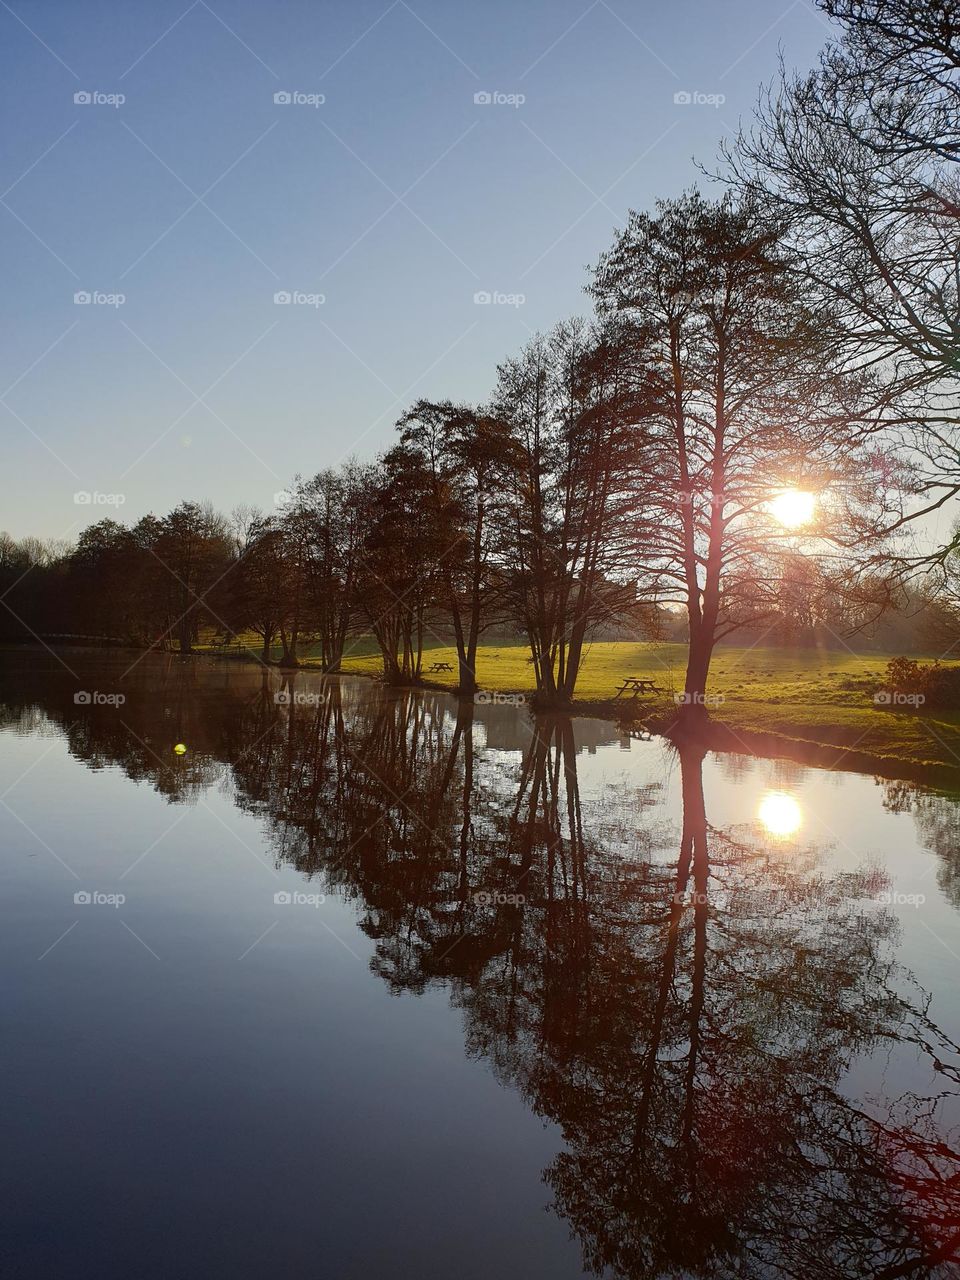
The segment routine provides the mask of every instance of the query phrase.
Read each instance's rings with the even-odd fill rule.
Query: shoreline
[[[694,738],[685,737],[684,742],[696,741],[705,751],[751,756],[764,759],[784,759],[809,767],[841,772],[854,772],[891,780],[900,780],[960,793],[960,764],[915,759],[768,730],[732,726],[721,720],[706,719]],[[653,705],[607,699],[577,699],[566,708],[542,709],[539,714],[599,719],[622,726],[625,731],[636,729],[655,734],[676,745],[676,719],[665,712],[663,704]],[[366,670],[343,670],[327,674],[309,660],[292,669],[271,661],[268,668],[282,676],[294,676],[299,673],[371,680],[387,688],[418,690],[441,693],[459,701],[455,687],[425,678],[404,684],[387,685],[379,674]],[[188,654],[115,645],[104,646],[76,644],[56,648],[89,653],[129,652],[188,661],[239,662],[249,666],[265,666],[252,651],[227,653],[198,650]],[[0,649],[56,653],[53,646],[9,643],[0,645]],[[529,691],[494,688],[495,682],[487,681],[484,686],[493,692],[522,693],[529,700]]]
[[[720,720],[708,720],[702,725],[698,743],[709,752],[753,756],[764,759],[784,759],[809,767],[841,772],[854,772],[892,780],[906,781],[950,791],[960,791],[960,761],[955,765],[940,761],[922,761],[763,730],[733,727]],[[677,744],[671,731],[676,724],[675,718],[663,714],[659,707],[651,707],[644,713],[634,706],[632,715],[623,714],[632,704],[610,700],[584,700],[576,700],[567,708],[541,709],[538,714],[599,719],[622,726],[624,730],[641,729]],[[331,674],[372,680],[389,688],[437,691],[459,701],[459,694],[448,685],[422,678],[409,684],[387,685],[380,676],[370,672],[344,670]],[[317,666],[308,663],[292,669],[270,664],[274,669],[290,674],[300,671],[323,675]],[[241,655],[201,655],[231,660],[247,660]],[[522,692],[530,699],[528,691],[498,689],[493,692]]]

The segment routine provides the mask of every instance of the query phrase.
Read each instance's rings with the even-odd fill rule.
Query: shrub
[[[883,689],[893,694],[892,705],[922,705],[947,709],[960,709],[960,666],[943,666],[938,662],[923,666],[915,660],[901,656],[893,659],[888,663]]]
[[[897,692],[906,693],[914,693],[922,691],[921,687],[923,678],[920,665],[916,660],[901,656],[890,660],[887,665],[885,687]]]

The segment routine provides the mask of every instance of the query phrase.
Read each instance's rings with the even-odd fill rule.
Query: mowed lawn
[[[715,653],[710,678],[711,716],[735,729],[758,731],[915,762],[960,766],[960,712],[879,709],[873,700],[891,654],[856,655],[847,651],[720,646]],[[674,707],[674,695],[682,691],[687,649],[684,644],[601,642],[589,647],[578,682],[576,700],[605,715],[626,713],[662,715]],[[478,654],[477,675],[481,688],[502,691],[533,691],[533,673],[526,646],[483,646]],[[455,648],[437,647],[424,652],[423,675],[433,684],[454,688],[458,677]],[[349,647],[343,671],[377,676],[382,666],[373,642],[364,637]],[[661,690],[659,695],[613,700],[625,675],[654,679]],[[430,664],[446,661],[454,672],[429,675]]]

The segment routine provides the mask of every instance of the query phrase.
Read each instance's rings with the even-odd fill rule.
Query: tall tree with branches
[[[472,696],[477,689],[476,666],[481,631],[502,616],[495,607],[503,580],[494,558],[495,528],[504,510],[504,475],[516,453],[503,422],[483,408],[420,400],[398,422],[403,446],[411,463],[418,466],[423,475],[437,553],[438,604],[452,624],[458,659],[458,689],[462,696]]]
[[[774,500],[781,492],[834,490],[830,504],[824,503],[804,552],[830,564],[836,580],[856,575],[856,531],[871,524],[869,513],[879,491],[869,444],[873,389],[867,377],[836,372],[834,317],[811,297],[791,270],[779,227],[751,204],[737,204],[730,196],[713,203],[695,193],[659,205],[654,215],[635,213],[597,267],[592,288],[601,313],[628,317],[648,392],[642,424],[644,470],[654,478],[636,509],[643,528],[641,573],[660,601],[686,610],[690,636],[681,715],[697,719],[704,714],[711,660],[716,643],[746,624],[754,626],[775,615],[786,551],[796,546],[796,535],[777,518]]]
[[[641,466],[644,442],[636,424],[642,418],[645,387],[633,369],[634,349],[624,338],[625,321],[619,319],[591,325],[578,319],[558,325],[549,335],[533,339],[518,357],[500,366],[495,408],[511,432],[516,460],[507,474],[508,519],[503,524],[501,555],[515,620],[529,640],[539,703],[546,706],[565,705],[572,700],[589,636],[601,625],[628,626],[634,635],[645,618],[636,587],[637,527],[630,517],[649,482]]]

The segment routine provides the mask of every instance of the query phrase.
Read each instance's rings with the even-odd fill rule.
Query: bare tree
[[[577,319],[557,326],[548,336],[535,338],[518,357],[500,366],[496,406],[514,441],[514,461],[506,473],[509,513],[500,547],[515,619],[529,639],[539,701],[544,705],[567,704],[572,699],[589,635],[599,624],[628,624],[635,634],[642,617],[634,576],[637,554],[636,524],[629,518],[650,482],[641,467],[644,440],[637,426],[644,390],[633,374],[633,346],[624,340],[622,321],[591,326]]]
[[[310,567],[310,593],[323,671],[338,671],[343,657],[346,641],[357,607],[357,587],[361,571],[363,492],[367,469],[351,462],[338,471],[326,470],[314,477],[307,488],[307,495],[313,515],[313,526]]]
[[[645,472],[655,478],[636,507],[642,527],[640,573],[662,602],[685,609],[690,628],[682,718],[702,717],[714,644],[744,625],[756,625],[776,614],[786,553],[796,547],[796,536],[777,516],[774,500],[780,492],[833,490],[802,550],[835,575],[854,575],[858,536],[876,523],[867,513],[885,486],[877,479],[877,459],[866,450],[875,400],[869,378],[835,371],[835,318],[810,298],[790,266],[779,228],[752,204],[738,205],[729,197],[713,204],[696,193],[659,205],[655,216],[635,213],[597,267],[593,289],[602,313],[630,316],[648,391],[641,425]]]
[[[219,620],[213,616],[208,598],[230,567],[231,552],[226,522],[209,503],[181,502],[161,523],[151,554],[167,572],[159,577],[166,589],[169,615],[169,632],[176,632],[180,653],[189,653],[202,623]]]
[[[358,585],[358,598],[381,651],[386,681],[395,685],[419,680],[428,610],[436,603],[439,556],[446,550],[431,514],[429,483],[415,456],[402,446],[395,446],[371,469],[360,500],[363,534]]]
[[[402,443],[424,474],[437,551],[437,567],[440,604],[452,624],[458,658],[458,687],[461,695],[470,696],[477,690],[476,663],[480,632],[497,618],[493,608],[502,582],[493,556],[494,528],[504,511],[504,473],[515,453],[504,424],[492,413],[481,408],[420,400],[398,422]]]

